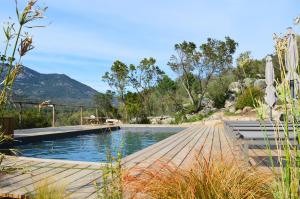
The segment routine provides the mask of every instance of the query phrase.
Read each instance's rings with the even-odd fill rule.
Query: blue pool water
[[[124,157],[160,141],[178,132],[183,129],[175,128],[170,129],[166,128],[159,129],[143,128],[126,128],[108,133],[102,133],[79,135],[72,137],[56,139],[57,140],[47,140],[21,145],[17,147],[22,156],[31,157],[53,159],[57,159],[81,161],[100,162],[107,162],[107,155],[110,151],[116,158],[118,151],[121,151],[123,157]]]

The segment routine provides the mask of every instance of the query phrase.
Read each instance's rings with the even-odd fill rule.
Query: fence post
[[[96,118],[97,124],[101,124],[100,123],[98,115],[98,108],[96,108]]]
[[[83,108],[84,107],[80,106],[80,124],[83,125]]]
[[[19,128],[22,128],[22,119],[23,107],[22,103],[19,103],[20,110],[19,113]]]
[[[53,103],[52,108],[52,127],[55,127],[55,106]]]

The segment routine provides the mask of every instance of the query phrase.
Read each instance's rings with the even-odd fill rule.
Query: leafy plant
[[[257,104],[257,100],[262,100],[264,95],[263,91],[258,88],[254,87],[248,87],[239,97],[238,95],[236,106],[237,109],[242,109],[247,106],[251,107],[255,107]]]
[[[113,157],[113,153],[109,145],[106,145],[106,154],[107,162],[104,166],[100,168],[102,172],[102,179],[100,184],[98,184],[95,180],[94,184],[97,190],[98,199],[99,198],[112,199],[123,199],[123,179],[122,177],[123,173],[121,165],[122,155],[122,151],[121,149],[123,144],[121,144],[119,149],[117,149],[117,155]]]

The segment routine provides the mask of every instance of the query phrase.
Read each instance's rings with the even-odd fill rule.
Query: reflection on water
[[[54,159],[76,160],[79,161],[105,162],[106,160],[107,151],[111,151],[114,156],[116,157],[118,151],[122,151],[123,157],[133,153],[144,148],[162,140],[175,133],[173,132],[150,132],[152,131],[144,132],[130,132],[130,128],[129,130],[120,130],[109,133],[88,134],[75,136],[75,137],[52,140],[31,143],[24,145],[18,146],[19,150],[23,156],[32,157]]]

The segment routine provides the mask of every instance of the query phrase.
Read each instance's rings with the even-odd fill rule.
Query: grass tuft
[[[203,158],[201,160],[197,159],[191,168],[184,169],[179,169],[174,165],[161,162],[158,163],[149,169],[135,169],[127,173],[124,178],[126,194],[128,194],[128,198],[135,199],[139,198],[176,199],[180,198],[185,199],[230,199],[253,198],[273,198],[273,193],[272,184],[273,180],[271,175],[255,169],[237,161],[211,160],[210,162]]]
[[[67,199],[69,198],[65,195],[66,187],[66,186],[59,184],[50,184],[48,180],[44,180],[40,182],[35,186],[35,192],[33,196],[29,198],[36,199]]]

